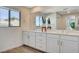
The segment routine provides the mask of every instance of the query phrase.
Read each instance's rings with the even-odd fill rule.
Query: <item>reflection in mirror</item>
[[[76,17],[74,16],[68,16],[66,22],[66,29],[69,30],[74,30],[76,26]]]
[[[42,20],[42,16],[36,16],[35,19],[35,30],[40,31],[41,29],[42,23],[43,25]]]
[[[57,18],[56,17],[56,13],[53,13],[51,14],[46,15],[45,19],[46,17],[46,22],[47,30],[51,30],[56,29],[56,24]]]
[[[35,19],[36,30],[39,29],[41,29],[43,32],[43,28],[46,32],[47,30],[56,29],[56,20],[57,22],[56,14],[46,14],[48,15],[36,16]]]
[[[51,29],[51,23],[50,18],[48,18],[47,23],[48,24],[47,29]]]
[[[36,27],[41,27],[43,23],[42,22],[42,16],[36,16],[35,21]]]

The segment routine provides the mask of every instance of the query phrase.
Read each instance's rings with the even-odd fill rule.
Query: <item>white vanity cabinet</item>
[[[36,32],[36,49],[38,49],[42,51],[46,51],[46,33],[41,33],[43,32],[39,33],[41,32]]]
[[[79,37],[75,36],[62,36],[61,39],[61,51],[59,52],[64,53],[78,53],[79,51]]]
[[[36,48],[35,47],[35,32],[29,32],[29,46]]]
[[[49,34],[47,34],[47,52],[54,53],[58,53],[59,51],[59,42],[60,44],[59,39],[59,35]]]
[[[22,32],[23,40],[23,44],[28,45],[29,45],[29,32]]]
[[[78,53],[79,51],[79,37],[74,35],[75,36],[70,35],[58,34],[49,33],[39,32],[23,32],[23,42],[24,44],[37,49],[43,51],[50,53]]]
[[[64,53],[78,53],[79,51],[79,37],[77,36],[66,35],[62,35],[58,34],[58,35],[51,34],[47,34],[47,52],[54,53],[59,53],[57,52]]]
[[[29,46],[35,48],[35,32],[23,32],[23,40],[24,44]]]

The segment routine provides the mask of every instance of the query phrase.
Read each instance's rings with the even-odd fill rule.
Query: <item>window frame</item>
[[[9,17],[9,13],[10,9],[5,7],[0,7],[1,8],[7,10],[8,10],[8,26],[4,26],[0,27],[1,28],[5,28],[9,27],[9,19],[10,21]]]
[[[9,27],[21,27],[21,13],[22,12],[18,11],[19,13],[19,26],[12,26],[10,25],[11,19],[10,20],[11,16],[11,12],[12,10],[16,11],[18,10],[11,9],[10,8],[9,15]]]
[[[13,27],[21,27],[21,11],[15,10],[16,9],[11,9],[6,7],[2,7],[2,5],[0,8],[7,10],[8,10],[8,26],[4,26],[0,27],[0,28],[4,28]],[[10,24],[11,18],[10,20],[11,14],[10,12],[12,11],[11,10],[20,12],[19,13],[19,26],[11,26]]]

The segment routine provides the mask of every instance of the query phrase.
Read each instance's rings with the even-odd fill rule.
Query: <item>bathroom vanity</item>
[[[46,14],[41,16],[38,14],[40,16],[36,16],[36,25],[34,22],[33,24],[35,24],[34,26],[35,26],[33,30],[31,31],[23,31],[23,40],[24,44],[34,48],[45,52],[54,53],[78,53],[79,51],[79,29],[78,31],[79,27],[79,20],[78,18],[79,14],[75,14],[69,15],[70,14],[65,15],[57,13],[48,13],[50,14]],[[46,28],[45,29],[43,32],[42,27]]]
[[[47,32],[35,31],[31,32],[33,31],[27,32],[29,31],[23,31],[23,41],[25,45],[29,46],[34,48],[45,52],[56,53],[78,53],[79,51],[79,33],[78,35],[79,32],[77,31],[71,31],[59,30],[55,30],[53,31],[49,32],[51,31]]]

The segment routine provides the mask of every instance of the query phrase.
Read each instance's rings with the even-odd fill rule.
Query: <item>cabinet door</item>
[[[59,51],[59,40],[57,39],[51,38],[47,38],[47,52],[54,53],[58,53]]]
[[[62,40],[61,51],[63,53],[78,53],[79,51],[79,43],[75,41],[66,40]]]
[[[36,33],[36,48],[43,51],[46,51],[46,33]]]
[[[23,32],[23,42],[25,45],[29,45],[29,33],[27,32]]]
[[[34,33],[29,33],[29,46],[34,47],[35,47],[35,33],[33,32]]]
[[[36,38],[36,48],[43,51],[46,51],[46,38],[44,37],[38,37],[40,38]]]

